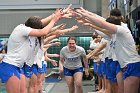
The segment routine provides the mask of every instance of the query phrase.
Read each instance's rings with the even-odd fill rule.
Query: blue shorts
[[[119,65],[118,61],[113,61],[110,63],[110,67],[111,73],[110,71],[111,76],[110,74],[111,78],[111,81],[116,83],[117,81],[117,77],[116,79],[117,74],[121,71],[120,64]]]
[[[17,76],[20,80],[20,68],[10,64],[6,63],[2,61],[0,64],[0,76],[1,82],[6,83],[10,77],[14,75],[15,76]]]
[[[38,68],[38,73],[42,74],[46,72],[46,69],[47,65],[43,63],[45,62],[43,60],[42,63],[42,68]]]
[[[98,67],[97,62],[93,62],[93,67],[94,67],[93,71],[97,74],[98,70]]]
[[[101,62],[102,68],[101,69],[102,75],[105,75],[106,73],[106,67],[104,62]]]
[[[106,79],[111,80],[111,72],[110,74],[111,70],[110,65],[113,60],[111,59],[105,58],[105,62],[106,70],[105,68],[106,72],[105,70],[106,74]]]
[[[33,68],[29,66],[25,64],[24,64],[23,68],[22,68],[24,72],[24,74],[27,78],[31,78],[32,74],[33,74],[32,69]]]
[[[72,70],[64,67],[64,76],[72,76],[77,72],[82,72],[83,74],[83,67],[78,68],[74,69],[72,69]]]
[[[38,75],[38,68],[37,64],[33,64],[32,69],[33,75],[34,73],[37,77]]]
[[[102,74],[102,66],[104,65],[101,65],[101,62],[98,67],[98,72],[97,72],[99,77],[100,77],[104,76]]]
[[[125,68],[121,69],[123,70],[124,79],[125,79],[130,76],[140,76],[140,62],[136,62],[138,63],[132,63],[128,64]]]
[[[104,77],[102,76],[105,75],[105,64],[101,61],[98,67],[98,74],[100,77]]]
[[[20,74],[23,74],[24,76],[24,67],[20,68]]]

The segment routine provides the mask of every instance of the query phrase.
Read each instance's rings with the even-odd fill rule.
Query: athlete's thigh
[[[8,93],[20,93],[20,80],[16,75],[15,77],[14,75],[10,77],[6,83],[6,89]]]
[[[82,82],[83,73],[81,72],[76,72],[74,75],[74,80],[76,84],[81,84]]]
[[[26,79],[25,75],[21,74],[20,75],[21,79],[20,84],[20,93],[25,93],[26,89]]]
[[[137,93],[138,91],[138,89],[140,81],[140,77],[134,76],[131,76],[127,77],[124,81],[124,93]]]
[[[37,76],[34,74],[32,74],[30,81],[30,85],[34,85],[37,84]]]
[[[69,87],[69,85],[73,85],[74,84],[74,80],[73,76],[65,76],[65,79],[68,85]]]

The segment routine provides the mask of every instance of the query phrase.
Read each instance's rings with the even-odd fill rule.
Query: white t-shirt
[[[38,50],[40,47],[39,42],[37,38],[37,37],[30,36],[29,39],[30,45],[31,47],[30,52],[31,56],[30,54],[29,57],[30,55],[29,60],[28,59],[25,63],[29,66],[31,67],[33,64],[37,64],[35,62],[35,58],[37,54]]]
[[[108,51],[107,45],[101,52],[102,52],[104,53],[100,55],[99,58],[101,58],[101,61],[105,62],[105,59],[107,55]],[[105,39],[103,37],[100,43],[100,45],[107,43],[106,44],[109,42]]]
[[[84,48],[80,47],[81,46],[76,46],[76,50],[73,52],[69,51],[69,50],[68,46],[66,46],[62,48],[60,52],[60,57],[64,58],[64,67],[65,67],[69,69],[75,69],[80,67],[84,67],[82,66],[81,57],[86,56],[86,54]]]
[[[43,45],[43,39],[41,39],[41,47],[38,40],[37,38],[36,45],[35,49],[33,53],[34,57],[33,55],[32,60],[31,62],[28,62],[28,65],[32,66],[34,64],[38,64],[36,65],[40,68],[42,68],[42,57],[44,56]]]
[[[111,38],[112,37],[110,37],[102,32],[98,30],[95,30],[97,33],[103,37],[103,39],[102,39],[100,44],[107,43],[106,47],[103,49],[103,53],[102,56],[101,61],[105,62],[105,58],[109,56],[109,46]]]
[[[22,24],[19,25],[14,29],[9,38],[8,43],[8,49],[7,53],[4,58],[3,61],[10,64],[14,65],[18,67],[22,67],[24,63],[25,62],[27,62],[25,61],[29,59],[29,58],[31,46],[29,44],[29,36],[28,36],[29,34],[32,30],[33,29]]]
[[[140,55],[139,57],[137,50],[136,52],[136,48],[134,40],[131,34],[130,30],[122,26],[117,26],[117,32],[113,35],[112,40],[113,38],[113,44],[112,46],[115,52],[117,58],[121,66],[121,68],[125,67],[127,64],[132,63],[140,62]]]
[[[44,61],[44,53],[43,49],[41,49],[39,48],[37,55],[35,60],[39,68],[42,68],[42,61]]]
[[[96,43],[94,40],[91,40],[90,43],[90,49],[95,49],[99,44],[99,42]]]

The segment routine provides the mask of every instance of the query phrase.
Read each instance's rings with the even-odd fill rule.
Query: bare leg
[[[37,77],[34,73],[31,77],[31,79],[29,85],[29,93],[38,93],[37,81]]]
[[[111,93],[111,81],[109,80],[107,80],[107,93]]]
[[[27,78],[26,76],[26,93],[29,93],[29,86],[30,78]]]
[[[20,93],[27,93],[26,86],[26,79],[25,75],[21,74],[20,75],[21,79],[20,86]]]
[[[75,93],[74,78],[71,76],[65,76],[65,79],[67,83],[69,89],[69,93]]]
[[[124,93],[124,85],[123,74],[121,70],[117,75],[116,78],[117,76],[118,89],[118,93]]]
[[[82,85],[82,81],[83,73],[81,72],[77,72],[74,74],[74,78],[76,89],[77,92],[75,93],[83,93]]]
[[[8,80],[6,84],[6,87],[7,93],[20,93],[20,79],[16,76],[12,75],[14,76],[11,76]]]
[[[116,83],[112,83],[112,93],[119,93],[118,90],[118,84]]]
[[[38,83],[38,89],[39,93],[42,93],[42,89],[43,83],[42,83],[44,79],[45,75],[44,77],[44,73],[42,74],[38,73],[38,81],[37,79]]]
[[[107,93],[107,83],[106,76],[104,76],[105,84],[105,89],[103,93]]]
[[[97,92],[99,93],[103,93],[105,90],[105,82],[104,77],[101,77],[102,83],[101,82],[102,86],[101,84],[102,87],[100,91]]]
[[[99,88],[100,91],[102,88],[102,80],[100,76],[98,76]]]
[[[134,76],[131,76],[127,77],[124,81],[124,93],[138,93],[138,90],[140,81],[140,77]]]

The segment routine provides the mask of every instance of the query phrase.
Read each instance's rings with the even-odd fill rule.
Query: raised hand
[[[52,28],[52,31],[54,31],[58,29],[62,29],[67,25],[65,24],[61,24],[59,25],[58,25]]]
[[[72,10],[71,6],[73,5],[71,3],[68,7],[63,9],[62,12],[64,13],[63,18],[72,18],[72,16],[73,16],[71,12]]]
[[[53,19],[56,23],[59,19],[61,19],[64,14],[62,11],[62,9],[57,9],[54,13],[52,17],[52,21]]]
[[[57,30],[55,31],[55,35],[58,36],[65,34],[64,33],[73,31],[77,29],[79,27],[76,25],[72,27],[67,29]]]
[[[64,14],[66,13],[70,13],[69,12],[71,9],[72,4],[71,4],[66,8],[65,8],[62,10]]]

